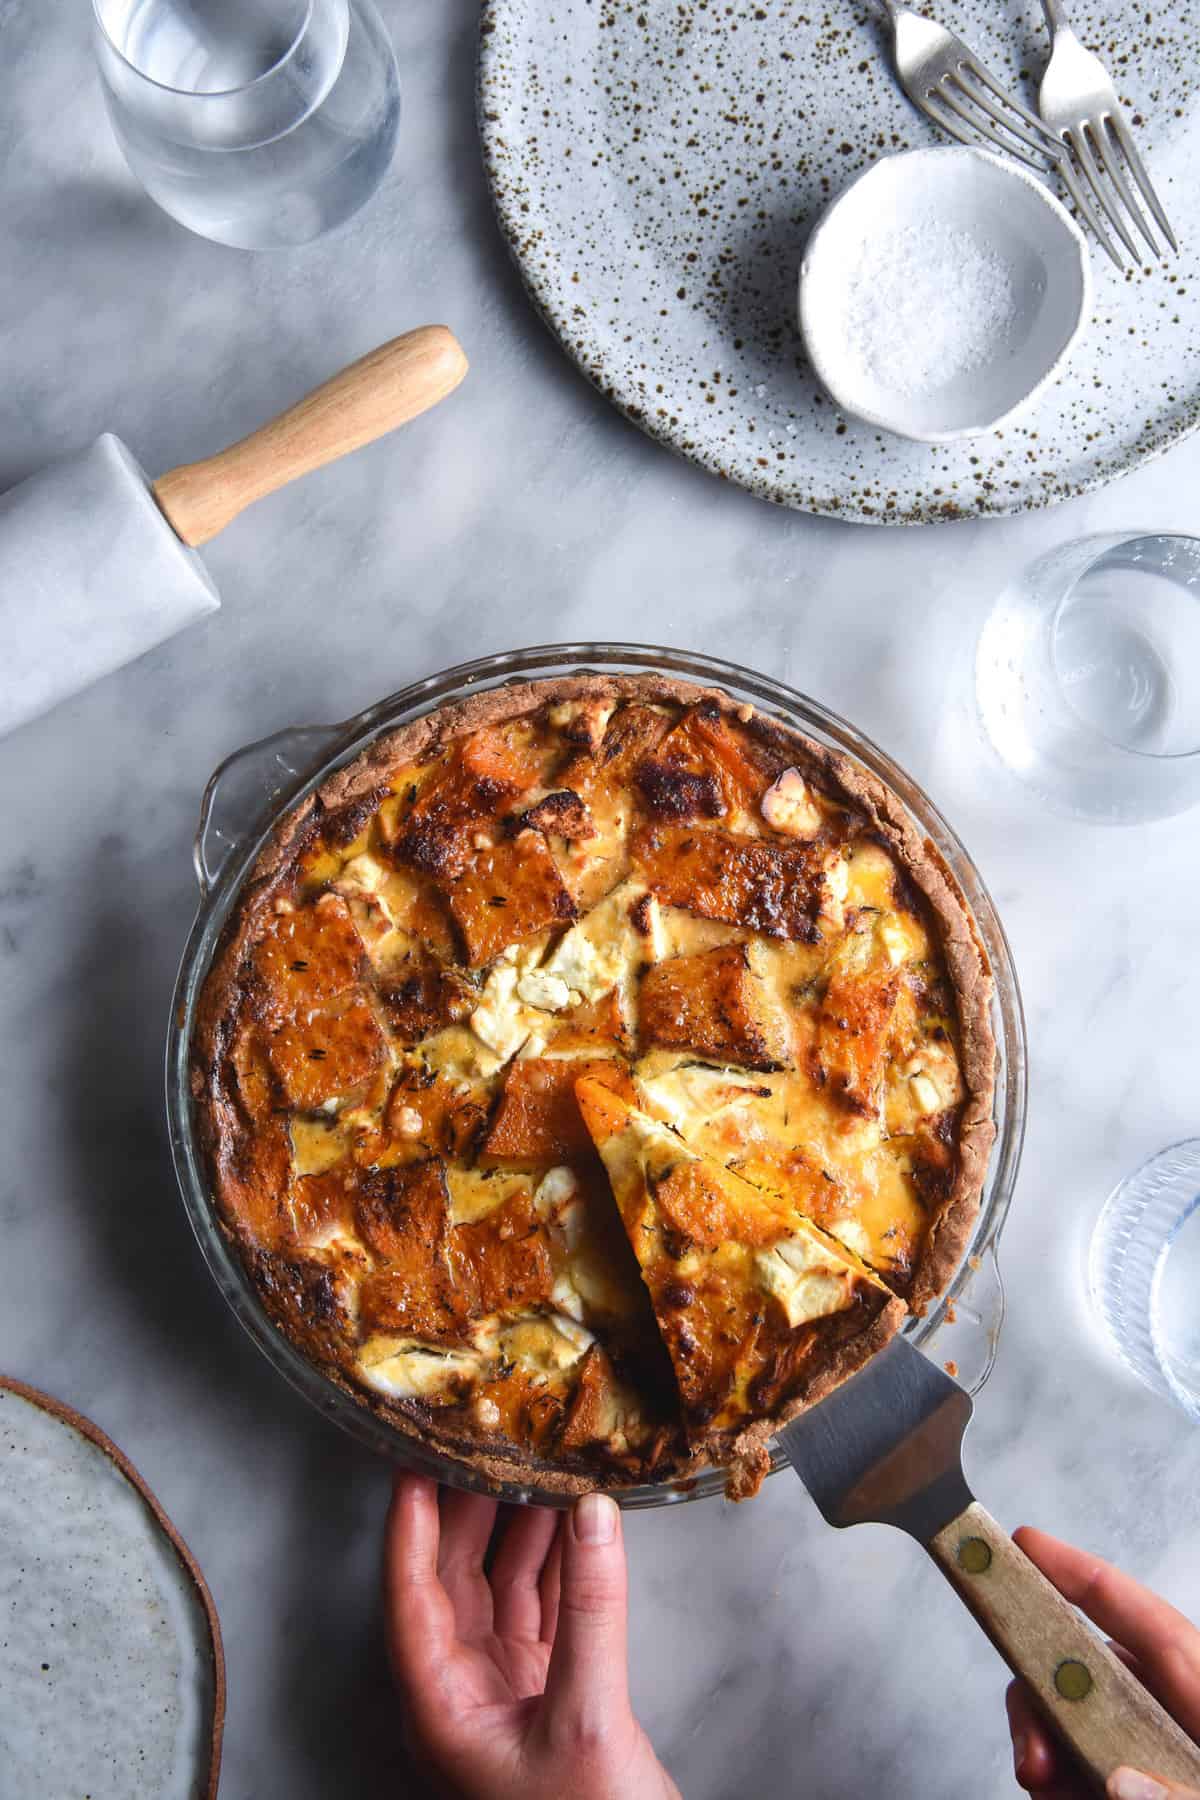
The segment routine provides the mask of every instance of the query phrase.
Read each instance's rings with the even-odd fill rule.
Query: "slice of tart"
[[[604,1164],[678,1381],[685,1427],[692,1449],[723,1459],[732,1451],[731,1496],[753,1493],[767,1467],[766,1442],[777,1427],[853,1373],[894,1334],[907,1308],[857,1256],[804,1216],[784,1209],[735,1173],[690,1149],[674,1130],[642,1112],[613,1090],[585,1076],[575,1086],[581,1113]]]

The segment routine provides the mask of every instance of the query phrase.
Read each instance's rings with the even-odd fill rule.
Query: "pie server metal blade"
[[[1172,1780],[1200,1787],[1200,1751],[1069,1603],[1049,1583],[973,1496],[962,1470],[961,1441],[973,1411],[971,1398],[957,1383],[904,1340],[897,1337],[859,1373],[779,1433],[778,1442],[828,1523],[840,1528],[866,1522],[889,1524],[907,1532],[926,1548],[1015,1674],[1027,1682],[1049,1720],[1100,1790],[1115,1767],[1126,1765]]]

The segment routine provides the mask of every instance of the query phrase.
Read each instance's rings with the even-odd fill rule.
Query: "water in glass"
[[[1040,559],[1002,595],[981,633],[976,662],[976,697],[985,729],[1002,761],[1052,802],[1077,816],[1120,822],[1166,817],[1200,801],[1200,540],[1150,534],[1142,537],[1096,537],[1069,544]]]
[[[97,51],[112,123],[130,166],[148,192],[166,211],[200,234],[245,248],[279,247],[306,242],[352,215],[377,187],[392,157],[401,103],[394,55],[372,0],[96,0]]]

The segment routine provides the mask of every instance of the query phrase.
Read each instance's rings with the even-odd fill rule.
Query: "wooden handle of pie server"
[[[1200,1789],[1200,1750],[977,1501],[935,1536],[927,1548],[1015,1674],[1030,1686],[1040,1707],[1086,1773],[1101,1791],[1113,1769],[1123,1765]]]
[[[161,511],[183,542],[195,547],[212,539],[249,505],[304,474],[369,443],[437,404],[456,387],[468,370],[467,358],[453,334],[442,325],[417,328],[387,343],[341,371],[282,414],[233,445],[206,460],[170,470],[151,489]]]

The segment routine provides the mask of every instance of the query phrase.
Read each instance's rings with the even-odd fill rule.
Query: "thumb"
[[[563,1526],[560,1602],[555,1640],[547,1675],[545,1694],[547,1723],[555,1735],[602,1737],[629,1716],[627,1661],[627,1578],[619,1509],[607,1495],[592,1493],[580,1498]]]
[[[1113,1771],[1108,1778],[1105,1789],[1108,1800],[1200,1800],[1200,1794],[1195,1788],[1179,1785],[1164,1778],[1160,1779],[1123,1765]]]

